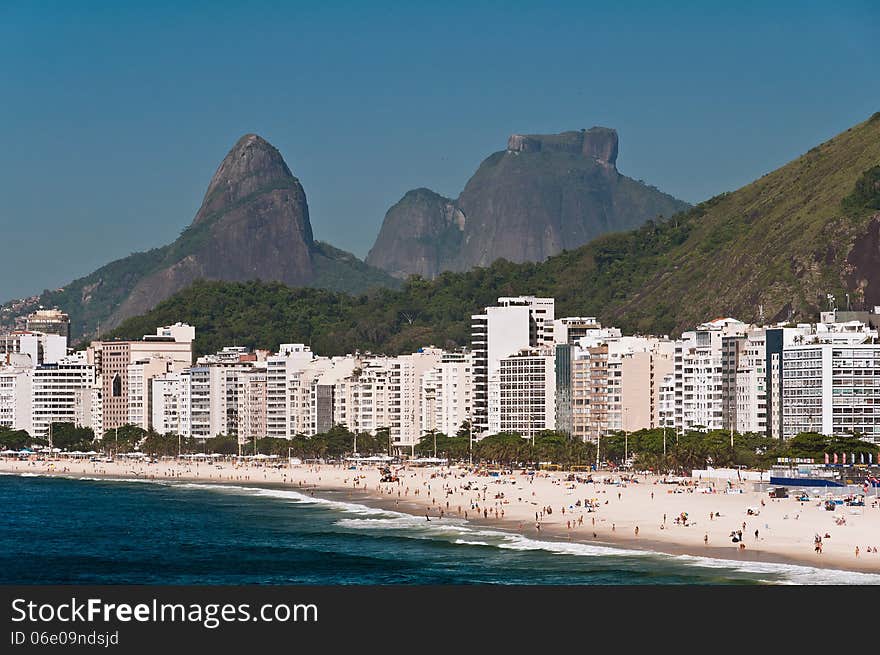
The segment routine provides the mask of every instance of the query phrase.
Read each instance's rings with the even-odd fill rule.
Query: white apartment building
[[[95,367],[88,363],[84,353],[80,352],[60,360],[56,363],[39,366],[33,370],[32,387],[32,437],[47,438],[50,424],[64,422],[73,423],[80,427],[95,427],[88,425],[84,425],[85,417],[92,414],[84,409],[85,398],[90,399],[95,382]],[[96,437],[100,435],[96,429]]]
[[[470,420],[472,380],[472,357],[470,353],[460,352],[442,353],[440,363],[424,373],[421,379],[421,396],[420,405],[422,428],[423,433],[433,430],[454,437],[463,423]]]
[[[471,348],[473,355],[473,424],[475,436],[482,437],[489,433],[489,412],[498,413],[499,408],[490,408],[489,382],[498,372],[501,360],[526,348],[551,348],[554,344],[555,301],[551,298],[538,298],[531,296],[499,297],[498,306],[486,308],[483,314],[471,316]]]
[[[151,423],[153,430],[160,434],[181,434],[181,424],[180,403],[182,395],[182,373],[176,372],[153,378],[151,382],[152,395],[151,414]]]
[[[548,348],[525,348],[499,360],[497,370],[489,378],[488,433],[515,432],[529,438],[544,430],[555,430],[556,402],[555,350]]]
[[[242,376],[242,385],[239,400],[239,426],[238,431],[239,443],[244,443],[267,436],[267,374],[265,368],[256,368]]]
[[[173,361],[164,357],[149,357],[130,363],[127,370],[128,382],[127,386],[128,400],[128,424],[147,430],[152,428],[152,380],[168,373],[173,367]]]
[[[206,366],[196,366],[181,371],[181,392],[179,402],[180,422],[180,434],[184,437],[206,439],[224,433],[225,425],[225,396],[219,368]]]
[[[309,347],[302,344],[281,344],[278,353],[270,356],[266,359],[266,436],[280,438],[290,438],[297,434],[304,433],[301,418],[304,408],[301,388],[302,374],[314,360],[314,356]]]
[[[723,347],[724,389],[725,395],[724,422],[725,428],[741,433],[759,433],[766,434],[768,430],[768,388],[766,334],[765,328],[754,328],[743,335],[726,338]]]
[[[817,324],[814,329],[806,331],[783,349],[783,438],[790,438],[801,432],[819,432],[823,434],[859,434],[864,439],[880,443],[880,346],[877,342],[877,331],[869,329],[863,324],[854,321],[840,324]]]
[[[676,399],[675,416],[675,428],[679,431],[724,429],[724,406],[725,402],[724,387],[725,380],[723,368],[723,337],[743,336],[749,326],[733,318],[720,318],[697,326],[697,330],[685,332],[675,345],[674,366]]]
[[[32,384],[33,368],[3,367],[0,370],[0,427],[18,430],[25,430],[32,434]]]
[[[674,343],[665,338],[624,336],[615,327],[589,331],[573,349],[571,368],[572,382],[572,435],[577,439],[594,441],[612,432],[629,431],[662,426],[661,405],[662,384],[665,376],[672,374]]]
[[[55,363],[67,356],[67,337],[63,335],[33,331],[17,331],[11,333],[0,335],[0,364],[12,362],[13,355],[19,355],[27,357],[28,361],[17,360],[14,364],[33,367],[43,364]]]
[[[141,341],[93,341],[86,352],[89,364],[94,364],[97,375],[101,376],[102,386],[102,409],[103,431],[116,428],[129,422],[128,367],[131,363],[145,359],[169,359],[171,363],[171,371],[179,371],[192,365],[192,343],[195,337],[195,328],[185,324],[177,323],[173,325],[157,328],[155,335],[145,335]]]
[[[391,380],[389,412],[392,444],[401,448],[412,448],[417,444],[426,430],[422,421],[422,412],[420,407],[421,385],[422,376],[442,363],[442,350],[435,348],[424,348],[416,353],[398,356],[391,360]]]
[[[659,427],[674,428],[675,424],[675,405],[676,401],[675,384],[675,376],[673,372],[663,375],[660,385],[659,412]]]

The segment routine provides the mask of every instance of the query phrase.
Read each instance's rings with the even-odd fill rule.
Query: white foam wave
[[[444,523],[435,520],[429,523],[414,516],[390,519],[342,519],[336,523],[347,528],[398,531],[411,530],[413,539],[443,539],[459,545],[471,545],[488,546],[506,550],[525,551],[542,551],[565,556],[589,557],[655,559],[660,558],[685,566],[744,574],[764,582],[790,584],[839,584],[880,585],[880,574],[865,573],[774,562],[741,561],[689,555],[671,555],[655,551],[633,549],[610,545],[539,540],[513,533],[497,530],[475,528],[463,521]]]
[[[349,529],[410,531],[412,538],[429,539],[443,539],[459,545],[487,546],[519,551],[543,551],[565,556],[635,558],[655,559],[659,557],[681,564],[706,569],[716,569],[756,576],[765,582],[799,584],[841,584],[880,585],[880,574],[867,573],[772,562],[741,561],[690,555],[673,555],[652,551],[631,549],[608,545],[540,540],[509,532],[475,527],[464,520],[449,518],[426,521],[421,517],[395,511],[370,507],[362,504],[335,500],[314,496],[293,490],[235,485],[134,478],[101,478],[81,477],[82,480],[156,483],[187,489],[201,489],[266,497],[298,504],[322,505],[342,512],[370,517],[337,520],[336,524]],[[60,477],[62,476],[26,472],[17,474],[23,477]]]
[[[410,516],[405,514],[379,508],[374,508],[360,504],[334,500],[310,495],[294,490],[222,484],[198,483],[181,483],[174,486],[190,489],[201,489],[225,492],[242,493],[253,496],[272,498],[298,504],[324,505],[344,512],[365,515],[372,515],[379,516],[383,515]]]

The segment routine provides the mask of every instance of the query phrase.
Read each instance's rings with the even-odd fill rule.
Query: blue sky
[[[880,110],[880,6],[873,2],[714,3],[710,2],[251,2],[83,2],[4,2],[0,7],[0,121],[3,136],[0,160],[0,301],[62,285],[114,259],[172,241],[193,218],[215,168],[240,135],[255,131],[277,146],[306,189],[315,236],[364,257],[372,244],[386,210],[410,188],[425,186],[454,197],[484,157],[503,148],[510,132],[555,132],[604,125],[620,131],[619,170],[693,203],[741,186]]]

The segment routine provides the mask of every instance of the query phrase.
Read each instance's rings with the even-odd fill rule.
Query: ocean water
[[[880,584],[880,576],[781,564],[729,561],[700,557],[670,555],[595,545],[537,540],[456,520],[433,521],[349,502],[344,494],[313,497],[293,490],[195,483],[54,478],[28,475],[0,475],[0,584],[579,584]]]

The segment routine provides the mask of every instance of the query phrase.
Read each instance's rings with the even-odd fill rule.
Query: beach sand
[[[0,472],[11,474],[173,480],[291,488],[320,496],[322,491],[342,492],[352,502],[423,516],[435,522],[454,517],[539,539],[613,545],[676,555],[688,555],[742,561],[775,562],[880,574],[880,554],[871,551],[880,547],[880,508],[874,496],[869,496],[864,507],[838,506],[833,512],[825,510],[822,503],[770,498],[766,492],[751,491],[751,483],[733,483],[733,489],[743,493],[724,493],[727,482],[714,481],[715,493],[704,493],[695,488],[661,483],[656,477],[637,475],[638,483],[615,484],[566,482],[567,472],[504,475],[499,477],[472,474],[462,467],[402,468],[397,483],[382,483],[376,466],[360,466],[354,471],[343,465],[296,465],[279,468],[250,464],[162,461],[153,464],[134,461],[92,462],[79,460],[27,461],[0,458]],[[741,530],[745,548],[731,541],[731,531]],[[814,535],[823,535],[823,553],[814,552]],[[618,479],[615,474],[599,472],[593,479]],[[689,517],[687,526],[673,521],[684,512]],[[586,511],[585,502],[595,504],[595,511]],[[705,489],[713,483],[704,480],[698,485]],[[760,512],[749,516],[748,507]],[[835,524],[843,516],[845,525]]]

